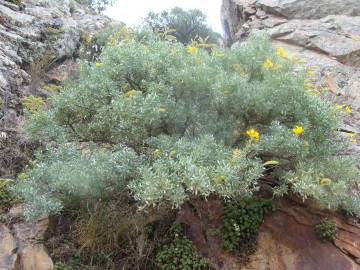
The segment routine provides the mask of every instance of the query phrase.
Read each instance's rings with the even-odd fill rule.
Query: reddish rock
[[[198,201],[185,205],[179,213],[178,221],[186,224],[188,237],[193,241],[200,254],[208,259],[215,269],[228,270],[248,270],[252,269],[261,270],[356,270],[360,269],[360,225],[348,223],[345,219],[336,213],[324,211],[309,203],[305,204],[294,199],[283,199],[276,202],[276,210],[268,215],[261,227],[256,252],[249,256],[247,260],[225,252],[221,248],[220,240],[214,233],[221,223],[221,200],[211,199],[207,201]],[[334,244],[321,242],[314,232],[314,227],[324,216],[337,222],[339,233]]]
[[[21,270],[53,270],[54,266],[52,261],[45,250],[43,245],[31,245],[23,248],[19,254],[20,256],[20,264]]]
[[[19,246],[25,245],[28,242],[37,242],[37,241],[42,239],[44,234],[48,227],[48,223],[49,223],[48,217],[44,217],[35,222],[22,222],[14,224],[12,229]]]
[[[17,259],[16,248],[16,242],[8,228],[4,225],[0,223],[0,270],[16,270],[16,263]]]
[[[190,238],[198,249],[201,255],[208,259],[211,264],[218,269],[230,269],[229,266],[236,263],[236,257],[232,257],[222,251],[220,239],[215,234],[216,229],[221,225],[221,215],[222,201],[215,199],[210,199],[206,201],[199,200],[194,202],[185,204],[179,213],[177,221],[181,223],[186,224],[188,237]]]
[[[239,269],[244,270],[256,269],[262,270],[311,269],[342,270],[351,270],[360,269],[360,267],[353,258],[359,250],[350,247],[346,255],[343,250],[343,243],[346,239],[343,232],[339,233],[338,238],[339,246],[335,246],[334,244],[321,242],[317,237],[314,231],[314,227],[320,220],[318,213],[311,213],[311,209],[285,200],[280,202],[280,206],[278,210],[271,214],[262,225],[258,245],[258,250],[249,258],[250,262],[245,266]],[[347,225],[335,215],[329,218],[334,219],[340,228],[352,227],[353,232],[347,230],[345,234],[351,234],[353,238],[350,242],[358,244],[360,239],[360,228]]]
[[[43,245],[40,243],[48,226],[48,217],[45,216],[35,222],[19,222],[14,224],[9,228],[2,224],[0,224],[0,270],[53,270],[54,266]],[[23,209],[23,205],[18,205],[9,210],[9,216],[14,219],[22,216]]]

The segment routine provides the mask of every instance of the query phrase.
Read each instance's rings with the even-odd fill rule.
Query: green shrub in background
[[[1,224],[5,224],[9,223],[10,220],[8,215],[4,213],[0,212],[0,224],[3,223]]]
[[[72,270],[73,268],[64,263],[60,262],[56,262],[58,263],[55,263],[54,268],[56,270]]]
[[[307,79],[306,70],[287,54],[285,50],[271,47],[267,38],[260,35],[250,37],[246,45],[225,52],[214,47],[210,52],[195,44],[187,46],[173,41],[163,41],[157,36],[149,32],[135,31],[119,41],[110,42],[96,63],[82,63],[79,80],[68,85],[57,95],[53,97],[47,109],[40,109],[28,117],[27,128],[30,137],[47,145],[37,153],[36,165],[31,171],[27,181],[22,181],[15,190],[24,197],[27,207],[26,213],[28,217],[35,217],[44,212],[57,213],[68,198],[82,198],[83,202],[114,196],[128,191],[143,207],[160,204],[178,206],[195,196],[208,196],[212,194],[225,198],[249,197],[258,187],[258,179],[268,172],[264,170],[264,162],[274,162],[278,164],[274,172],[279,180],[274,190],[277,196],[291,191],[302,196],[317,199],[320,204],[334,208],[341,206],[352,212],[359,211],[359,198],[348,193],[359,175],[354,159],[340,155],[348,140],[340,136],[341,114],[334,111],[332,105],[311,94],[304,83]]]
[[[162,33],[169,29],[173,29],[174,30],[172,34],[180,42],[186,45],[190,44],[194,40],[199,37],[203,39],[207,38],[210,43],[218,43],[221,38],[221,35],[213,31],[206,23],[206,15],[201,11],[197,9],[193,9],[186,11],[179,7],[175,7],[170,10],[159,12],[161,13],[150,12],[144,20],[144,25],[150,28],[153,32],[158,33]]]
[[[114,0],[74,0],[77,2],[82,5],[85,5],[89,7],[93,10],[97,12],[101,12],[105,10],[107,6],[111,5],[116,1]]]
[[[223,248],[228,251],[232,252],[239,251],[243,246],[256,241],[261,223],[263,222],[266,212],[271,209],[271,201],[260,198],[253,198],[251,199],[245,200],[238,202],[229,203],[223,208],[222,213],[223,223],[217,232],[221,239]]]
[[[330,242],[334,242],[336,238],[338,231],[335,221],[331,221],[327,219],[323,219],[320,223],[315,226],[315,231],[317,235],[320,239],[321,240],[325,242],[327,241]]]

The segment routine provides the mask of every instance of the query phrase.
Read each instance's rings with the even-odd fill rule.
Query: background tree
[[[168,29],[172,29],[177,30],[171,34],[176,37],[178,41],[186,45],[190,44],[193,39],[200,37],[204,39],[207,38],[209,43],[218,43],[221,38],[220,34],[213,31],[206,23],[206,15],[201,11],[197,9],[193,9],[186,11],[179,7],[176,7],[172,9],[167,11],[163,11],[159,13],[150,12],[144,20],[144,24],[149,27],[155,32],[163,32]]]
[[[104,11],[106,7],[113,4],[116,0],[76,0],[77,3],[88,6],[92,9],[98,12]]]

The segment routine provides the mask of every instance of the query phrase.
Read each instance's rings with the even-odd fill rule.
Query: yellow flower
[[[332,180],[329,178],[322,178],[320,181],[320,185],[325,186],[327,186],[331,184]]]
[[[239,148],[235,148],[233,151],[233,155],[236,157],[242,156],[241,155],[241,150]]]
[[[352,109],[348,105],[344,103],[344,104],[341,105],[337,104],[333,107],[333,112],[337,112],[343,110],[347,113],[350,113],[348,114],[352,113]]]
[[[306,89],[311,90],[316,88],[314,84],[310,82],[306,81],[305,80],[304,87]]]
[[[320,94],[320,92],[316,90],[307,90],[306,92],[310,95],[314,95],[315,96]]]
[[[280,47],[281,48],[278,48],[276,52],[279,57],[286,59],[288,59],[288,54],[286,50],[284,48]]]
[[[344,105],[344,108],[345,112],[350,114],[351,112],[352,114],[352,110],[348,105]]]
[[[132,97],[137,96],[140,92],[141,91],[131,90],[123,94],[125,97]]]
[[[161,150],[160,149],[156,149],[154,152],[154,156],[157,157],[159,157],[161,153]]]
[[[173,150],[171,151],[169,156],[172,158],[176,156],[176,150]]]
[[[307,76],[311,77],[315,74],[313,70],[309,69],[308,68],[307,73],[306,71]]]
[[[190,54],[194,55],[194,56],[198,54],[199,48],[191,46],[187,46],[187,50]]]
[[[98,66],[98,68],[103,66],[105,65],[101,62],[96,62],[95,64],[97,68]]]
[[[293,133],[297,135],[301,135],[304,131],[304,128],[302,126],[298,125],[296,125],[292,130]]]
[[[252,140],[259,141],[260,137],[260,135],[258,131],[254,129],[250,128],[252,129],[248,129],[246,132],[246,133]]]
[[[353,143],[356,143],[357,142],[355,138],[355,133],[351,132],[347,132],[346,135]]]
[[[167,110],[164,108],[160,108],[157,110],[161,113],[165,113]]]
[[[270,59],[266,59],[263,64],[263,67],[266,69],[272,69],[274,66],[274,64],[272,60]]]
[[[336,104],[333,108],[333,110],[332,108],[333,112],[337,112],[342,110],[343,109],[343,105]]]
[[[216,180],[217,180],[217,183],[220,183],[225,181],[226,180],[226,176],[222,175],[220,176],[218,176]]]

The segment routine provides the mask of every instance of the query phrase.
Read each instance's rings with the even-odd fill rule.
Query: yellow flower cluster
[[[160,108],[157,110],[161,113],[165,113],[167,110],[164,108]]]
[[[268,59],[265,60],[263,64],[263,67],[266,69],[270,69],[274,68],[274,64],[272,60],[268,58]]]
[[[222,175],[220,177],[219,175],[216,179],[216,182],[219,184],[225,181],[226,180],[226,176]]]
[[[331,184],[332,182],[333,181],[329,178],[322,178],[320,181],[320,185],[325,186],[327,186]]]
[[[154,153],[153,153],[155,157],[159,157],[161,154],[161,150],[159,149],[155,149]]]
[[[290,58],[289,57],[287,51],[283,48],[281,47],[277,49],[276,52],[279,57],[286,59]]]
[[[190,46],[187,46],[187,51],[194,56],[196,56],[198,54],[199,48],[192,46],[188,45]]]
[[[46,91],[51,92],[57,92],[61,90],[62,88],[63,87],[59,85],[49,84],[47,85],[46,85],[42,88]]]
[[[346,135],[353,143],[356,143],[357,142],[355,137],[355,133],[351,132],[347,132]]]
[[[300,135],[303,133],[304,133],[304,128],[302,126],[298,125],[296,125],[292,130],[292,131],[294,134],[299,136]]]
[[[169,158],[174,158],[175,157],[177,152],[175,151],[177,150],[172,150],[169,155],[171,157]]]
[[[104,66],[104,63],[98,61],[98,62],[95,63],[95,65],[98,69],[99,68]]]
[[[25,108],[32,113],[34,113],[38,111],[41,107],[45,105],[45,101],[40,97],[36,97],[31,95],[24,98],[21,103],[24,107]]]
[[[344,110],[344,112],[349,113],[347,114],[351,114],[352,112],[352,111],[351,107],[344,103],[343,104],[339,105],[341,104],[336,104],[333,108],[333,112],[336,112]]]
[[[344,108],[345,112],[350,113],[348,114],[352,113],[352,109],[347,105],[345,105]]]
[[[252,129],[248,129],[246,132],[246,133],[250,138],[252,140],[259,141],[260,137],[260,133],[256,130],[251,128]]]

